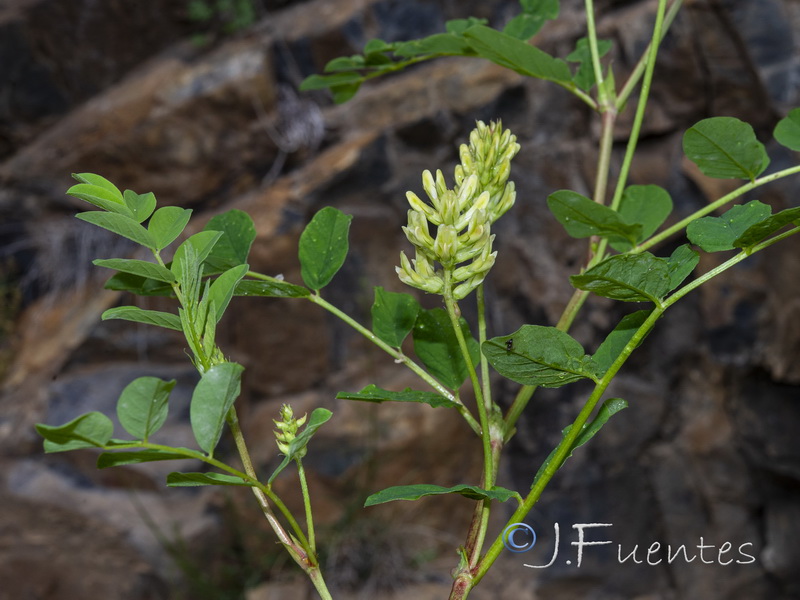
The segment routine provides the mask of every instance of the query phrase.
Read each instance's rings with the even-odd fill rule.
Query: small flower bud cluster
[[[288,404],[284,404],[281,409],[280,414],[281,420],[273,420],[278,429],[274,432],[279,450],[284,455],[289,455],[289,446],[296,436],[299,428],[306,422],[307,416],[305,415],[299,419],[294,419],[293,410]],[[305,448],[297,453],[297,458],[302,458],[305,454]]]
[[[423,187],[430,201],[429,205],[412,192],[406,192],[411,209],[408,213],[408,225],[402,229],[416,250],[415,259],[409,259],[403,251],[400,256],[401,264],[396,270],[400,279],[406,284],[430,293],[444,294],[445,281],[442,271],[437,271],[434,263],[439,262],[443,269],[449,271],[454,285],[453,294],[456,300],[464,298],[482,282],[495,261],[496,251],[492,251],[494,236],[490,231],[491,225],[514,204],[515,190],[513,182],[507,182],[510,171],[510,161],[520,149],[515,137],[498,122],[487,125],[479,121],[470,136],[470,144],[460,146],[461,164],[455,168],[456,187],[448,189],[441,170],[437,170],[435,178],[427,169],[423,174]],[[430,234],[430,224],[437,228],[435,237]]]

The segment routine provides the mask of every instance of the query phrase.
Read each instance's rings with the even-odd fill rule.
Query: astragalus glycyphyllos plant
[[[349,99],[364,81],[440,55],[478,56],[525,75],[553,82],[576,96],[598,114],[600,131],[593,199],[570,190],[554,191],[546,200],[552,214],[571,236],[590,240],[586,263],[569,280],[576,290],[555,327],[529,323],[513,333],[489,337],[483,285],[498,257],[491,226],[516,203],[516,189],[509,180],[512,158],[521,150],[515,136],[498,122],[479,123],[459,152],[460,162],[451,177],[426,170],[421,177],[424,196],[408,192],[408,222],[403,228],[412,249],[399,249],[398,278],[408,286],[441,297],[442,307],[423,309],[414,295],[375,288],[371,327],[364,326],[325,299],[322,292],[346,260],[351,217],[330,206],[315,214],[298,241],[302,285],[252,271],[246,261],[255,233],[252,220],[242,211],[225,212],[170,251],[190,220],[191,211],[172,206],[157,208],[155,195],[124,191],[99,175],[81,173],[68,193],[101,209],[79,214],[78,218],[132,240],[150,251],[153,261],[125,258],[98,259],[95,264],[117,271],[105,287],[139,294],[173,296],[179,305],[176,313],[121,306],[105,311],[103,319],[125,319],[181,331],[200,378],[192,396],[190,417],[198,448],[175,447],[159,437],[175,382],[146,376],[129,383],[119,398],[116,416],[129,437],[115,438],[111,419],[94,411],[61,426],[38,425],[47,452],[99,447],[98,468],[191,457],[207,465],[206,472],[174,472],[167,477],[168,486],[220,485],[250,487],[280,543],[310,578],[322,598],[331,597],[322,574],[303,459],[313,434],[332,417],[323,407],[299,418],[285,405],[275,419],[277,445],[285,460],[268,477],[255,472],[235,409],[244,367],[228,360],[216,341],[216,327],[234,296],[278,297],[313,302],[347,323],[400,364],[419,375],[422,390],[391,391],[372,384],[358,392],[341,392],[336,398],[370,402],[412,402],[454,410],[474,433],[484,456],[481,480],[449,487],[415,481],[373,493],[364,505],[455,493],[475,502],[474,514],[459,553],[450,599],[465,599],[501,554],[504,534],[489,531],[489,516],[498,501],[515,504],[508,525],[523,521],[569,456],[594,436],[628,402],[605,396],[609,384],[664,313],[690,292],[745,259],[800,231],[800,207],[776,212],[757,200],[735,204],[719,216],[707,216],[767,183],[800,172],[800,165],[764,175],[770,160],[750,125],[732,117],[705,118],[683,135],[683,152],[706,176],[744,180],[738,188],[683,219],[664,227],[673,205],[668,191],[654,185],[629,185],[627,181],[645,111],[660,41],[683,3],[659,0],[651,42],[627,80],[618,88],[611,65],[602,63],[610,44],[597,39],[592,0],[586,0],[587,35],[567,58],[576,68],[526,43],[546,21],[558,17],[558,1],[521,1],[521,13],[500,32],[478,19],[450,21],[446,32],[410,42],[370,41],[361,55],[330,61],[327,75],[307,78],[305,88],[330,88],[338,102]],[[537,387],[560,387],[581,379],[593,384],[584,404],[544,463],[531,472],[531,488],[517,492],[495,485],[503,450]],[[624,317],[591,354],[567,333],[590,293],[642,307]],[[623,164],[612,183],[610,157],[616,119],[639,90]],[[304,519],[298,519],[271,488],[274,478],[294,463],[304,503]],[[792,150],[800,151],[800,109],[794,109],[775,127],[775,140]],[[513,403],[505,412],[492,395],[492,378],[501,376],[520,385]],[[225,428],[233,437],[241,464],[227,464],[214,454]],[[730,253],[717,267],[690,278],[703,251]],[[648,252],[661,242],[683,236],[688,240],[667,257]],[[467,323],[459,307],[465,302],[476,303],[476,322]],[[401,349],[409,334],[413,340],[414,356]]]

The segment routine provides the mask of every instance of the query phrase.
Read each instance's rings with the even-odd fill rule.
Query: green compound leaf
[[[103,188],[110,193],[115,202],[124,203],[123,195],[117,187],[111,182],[102,176],[90,173],[73,173],[71,177],[83,184],[87,184]]]
[[[761,242],[790,223],[800,224],[800,207],[796,207],[783,210],[747,228],[744,233],[733,242],[733,246],[738,248],[749,249]]]
[[[168,401],[170,393],[176,384],[175,380],[165,381],[155,377],[140,377],[128,384],[119,397],[117,405],[117,416],[123,428],[135,438],[145,440],[161,428],[166,420],[168,413]]]
[[[446,32],[411,41],[388,43],[382,40],[370,40],[364,50],[364,54],[337,58],[329,62],[325,68],[325,75],[312,75],[304,80],[299,88],[303,91],[329,88],[333,94],[335,102],[340,103],[351,98],[365,80],[397,71],[421,61],[443,56],[479,56],[527,75],[557,81],[569,87],[574,87],[569,69],[565,63],[525,43],[541,26],[545,20],[558,15],[558,0],[522,0],[522,14],[509,22],[504,33],[485,26],[486,20],[473,18],[451,20],[446,23]]]
[[[256,231],[252,218],[246,213],[240,210],[233,209],[213,217],[204,228],[205,231],[219,231],[223,234],[214,246],[206,261],[213,268],[222,271],[246,263],[248,258],[251,247],[256,237]]]
[[[489,490],[485,490],[476,486],[462,484],[447,488],[441,486],[429,484],[417,484],[415,485],[394,486],[371,495],[366,500],[364,506],[367,507],[393,501],[402,500],[414,501],[426,496],[449,494],[457,494],[473,500],[482,500],[486,499],[503,502],[513,498],[521,502],[521,497],[517,492],[500,487],[494,486]]]
[[[571,73],[566,63],[521,40],[488,27],[479,25],[469,29],[463,33],[470,45],[478,55],[500,65],[525,75],[551,81],[569,86],[574,86]]]
[[[649,310],[641,310],[625,316],[600,345],[592,358],[598,366],[600,374],[604,374],[613,363],[619,356],[622,351],[651,313]]]
[[[331,418],[332,414],[329,410],[322,408],[317,408],[312,412],[304,429],[290,442],[288,452],[279,466],[277,467],[268,480],[268,484],[271,484],[274,480],[289,464],[293,460],[300,454],[300,456],[304,455],[309,442],[312,437],[321,426]]]
[[[182,331],[182,327],[178,315],[160,311],[142,309],[135,306],[122,306],[106,310],[101,316],[101,320],[108,320],[115,319],[131,321],[175,330]]]
[[[106,211],[132,218],[133,214],[124,201],[118,191],[115,193],[107,188],[96,185],[82,183],[72,186],[67,190],[67,194],[90,203]]]
[[[123,197],[126,205],[131,211],[135,220],[141,224],[152,215],[157,203],[155,195],[151,192],[144,194],[138,194],[130,190],[125,190]]]
[[[413,328],[421,307],[414,297],[405,293],[397,293],[386,291],[383,287],[375,286],[375,296],[371,311],[374,333],[383,341],[392,347],[399,348],[404,340]]]
[[[455,408],[460,405],[434,392],[420,391],[411,390],[411,388],[407,388],[401,392],[389,391],[370,384],[357,393],[339,392],[336,396],[337,399],[341,399],[379,403],[389,401],[410,402],[427,404],[435,408],[442,407]]]
[[[503,29],[503,33],[520,40],[527,41],[538,32],[547,20],[557,19],[559,12],[559,0],[521,0],[522,12],[510,20]]]
[[[671,269],[667,259],[656,257],[649,253],[645,252],[634,255],[614,255],[582,274],[569,277],[572,285],[578,289],[589,291],[601,296],[617,300],[631,302],[652,302],[659,304],[661,300],[671,289]]]
[[[97,266],[113,269],[119,271],[162,282],[170,283],[176,281],[173,273],[168,269],[157,264],[145,261],[133,259],[97,259],[92,262]]]
[[[227,413],[240,393],[240,381],[244,367],[236,363],[226,362],[213,366],[203,374],[193,393],[190,408],[190,420],[192,429],[199,446],[211,456],[222,434]]]
[[[112,437],[114,428],[113,423],[107,416],[95,411],[82,415],[71,421],[61,426],[50,426],[42,424],[36,424],[36,430],[44,439],[44,449],[46,453],[60,452],[84,448],[103,447]]]
[[[752,181],[765,170],[770,161],[763,144],[758,141],[752,126],[732,117],[713,117],[699,122],[688,130],[683,136],[683,148],[687,158],[694,162],[705,175],[716,178],[748,179]]]
[[[209,300],[215,308],[216,312],[216,322],[219,322],[228,306],[234,293],[234,290],[249,269],[248,264],[243,264],[227,270],[214,280],[209,289]]]
[[[174,291],[171,286],[161,281],[132,274],[131,273],[119,272],[110,278],[104,285],[105,289],[121,291],[127,291],[137,295],[146,296],[158,296],[169,297],[174,296]]]
[[[661,226],[672,211],[673,203],[669,193],[664,189],[655,185],[631,185],[624,191],[619,208],[619,214],[625,223],[641,225],[641,230],[636,240],[637,244],[648,238]],[[621,252],[631,249],[630,240],[623,237],[609,236],[609,240],[612,247]]]
[[[155,248],[155,241],[147,230],[132,217],[112,212],[91,211],[76,214],[76,218],[87,222],[110,231],[116,234],[131,240],[138,244],[154,250]]]
[[[773,136],[781,145],[794,151],[800,151],[800,108],[796,108],[790,111],[788,115],[779,121],[774,130]]]
[[[252,487],[252,484],[236,476],[225,474],[211,472],[205,473],[194,472],[188,473],[172,472],[167,477],[167,487],[191,487],[215,485],[232,486],[243,486]]]
[[[414,350],[418,357],[433,375],[446,386],[451,389],[458,389],[470,374],[460,350],[457,338],[447,313],[442,307],[429,310],[420,310],[413,331]],[[478,343],[472,336],[466,321],[461,317],[460,322],[461,330],[466,340],[471,359],[473,365],[477,365],[480,358],[480,349]]]
[[[618,398],[612,398],[604,402],[593,421],[584,425],[580,434],[575,441],[564,461],[571,457],[575,449],[583,445],[591,439],[607,422],[613,415],[626,408],[628,404],[625,400]],[[543,463],[537,472],[532,484],[531,489],[535,486],[547,467],[551,463],[557,449],[554,449]],[[572,427],[571,425],[562,430],[562,438],[568,434]]]
[[[568,190],[560,190],[550,195],[547,199],[548,206],[558,221],[572,237],[583,238],[595,235],[605,237],[612,236],[616,239],[626,241],[631,247],[639,240],[642,234],[642,226],[637,224],[628,224],[619,213],[576,192]]]
[[[704,217],[690,223],[686,230],[687,236],[690,241],[707,252],[714,252],[732,250],[736,247],[735,242],[751,227],[769,218],[771,213],[771,207],[756,200],[754,200],[742,205],[733,206],[719,217]]]
[[[670,291],[676,289],[691,273],[697,265],[699,261],[699,253],[688,244],[684,244],[676,249],[668,259],[670,286]]]
[[[579,63],[578,69],[574,77],[575,84],[582,90],[588,92],[595,85],[596,81],[588,38],[583,37],[577,41],[575,50],[566,57],[566,61]],[[602,57],[611,49],[612,43],[607,40],[598,40],[598,46],[599,56]]]
[[[301,275],[306,285],[313,290],[320,290],[328,284],[344,263],[348,252],[348,235],[352,216],[345,214],[333,207],[325,207],[317,213],[306,227],[300,237],[299,244],[299,258],[301,265]]]
[[[511,335],[492,338],[482,344],[482,350],[491,365],[503,376],[521,384],[555,388],[584,378],[588,378],[596,381],[600,374],[600,368],[591,357],[586,354],[580,343],[566,333],[552,327],[525,325]]]
[[[176,251],[170,268],[178,281],[183,281],[182,264],[187,251],[187,247],[191,246],[195,252],[197,267],[201,264],[210,253],[215,245],[222,235],[222,232],[214,231],[202,231],[191,236],[182,243]]]
[[[156,246],[156,250],[162,250],[168,246],[182,233],[189,221],[192,211],[191,209],[185,209],[174,206],[168,206],[157,209],[151,218],[148,224],[148,230],[155,242]]]
[[[104,452],[98,457],[97,468],[102,469],[117,466],[171,460],[184,460],[190,458],[184,454],[148,449],[137,451],[127,452],[123,451],[111,452]]]
[[[234,295],[239,296],[257,296],[266,297],[297,298],[309,296],[310,292],[307,288],[276,279],[269,280],[271,281],[257,280],[245,280],[238,283],[234,291]]]
[[[572,88],[571,74],[566,64],[525,43],[546,21],[558,15],[558,0],[522,0],[522,13],[510,21],[503,33],[485,26],[486,20],[473,18],[451,20],[446,23],[446,32],[411,41],[388,43],[382,40],[369,40],[362,55],[335,58],[325,66],[325,75],[311,75],[300,84],[301,91],[330,88],[335,102],[341,103],[351,98],[358,90],[361,84],[368,79],[398,71],[412,64],[442,56],[479,56],[527,75],[555,81]]]

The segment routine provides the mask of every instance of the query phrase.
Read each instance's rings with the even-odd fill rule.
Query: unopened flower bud
[[[408,225],[402,228],[408,240],[416,247],[423,247],[432,250],[434,245],[434,240],[431,236],[428,229],[428,221],[422,213],[411,210],[408,213]]]
[[[397,274],[402,282],[412,287],[431,293],[441,293],[444,285],[443,279],[433,271],[432,265],[422,253],[418,252],[416,260],[410,261],[403,251],[401,254],[401,266],[395,268]]]
[[[429,220],[433,222],[438,218],[437,212],[429,205],[423,202],[417,195],[410,191],[409,190],[406,194],[407,199],[413,211],[421,213]]]
[[[457,250],[458,238],[457,230],[451,225],[440,225],[438,229],[434,245],[434,253],[439,261],[444,266],[450,266],[454,259]]]
[[[467,281],[455,287],[453,291],[453,295],[456,300],[460,300],[464,298],[482,283],[487,273],[484,273],[471,278]]]
[[[475,198],[479,193],[478,189],[479,181],[476,175],[472,174],[464,180],[463,184],[459,187],[457,195],[457,204],[459,213],[466,210],[472,206],[475,200]]]
[[[426,169],[422,176],[423,188],[428,196],[435,205],[438,201],[439,195],[439,191],[436,187],[436,183],[431,172]],[[441,174],[441,171],[437,171],[437,176]]]
[[[490,196],[488,192],[482,192],[467,211],[456,221],[455,226],[458,230],[460,230],[470,225],[476,220],[485,220],[487,216],[486,211],[489,205],[490,200]]]
[[[502,195],[493,205],[490,209],[490,220],[494,222],[512,207],[515,201],[516,195],[515,186],[513,182],[508,182],[505,187]]]

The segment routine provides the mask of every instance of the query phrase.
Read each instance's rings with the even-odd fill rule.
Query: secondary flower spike
[[[408,212],[408,225],[402,228],[415,250],[415,259],[410,259],[401,251],[400,264],[396,269],[400,279],[406,284],[430,293],[444,294],[446,280],[453,286],[452,294],[456,300],[463,299],[481,283],[494,263],[497,252],[491,249],[494,236],[490,231],[491,224],[511,208],[516,198],[514,183],[508,181],[511,160],[520,149],[515,137],[498,122],[485,123],[478,121],[475,129],[471,132],[469,145],[461,144],[459,152],[461,163],[454,169],[455,187],[449,190],[440,169],[435,176],[427,169],[422,176],[423,187],[430,203],[424,201],[411,191],[406,194],[411,208]],[[431,235],[431,226],[435,227],[435,235]],[[437,262],[441,265],[441,270],[434,267]]]
[[[296,436],[299,428],[305,423],[307,416],[305,415],[299,419],[295,419],[292,408],[288,404],[283,404],[280,413],[281,420],[273,420],[277,428],[274,432],[279,450],[282,454],[289,455],[289,446]],[[297,457],[302,458],[305,454],[305,448],[297,453]]]

